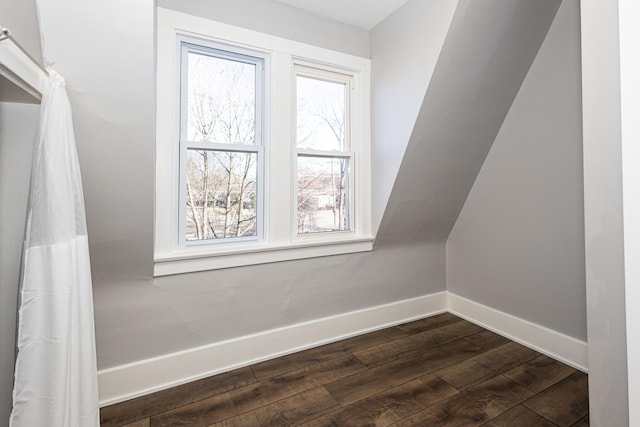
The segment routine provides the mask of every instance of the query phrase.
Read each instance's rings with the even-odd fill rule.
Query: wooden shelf
[[[41,99],[44,86],[47,76],[46,72],[10,38],[0,41],[0,102],[7,102],[32,103],[39,103]]]

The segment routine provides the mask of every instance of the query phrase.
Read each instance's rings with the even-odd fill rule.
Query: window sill
[[[166,254],[156,254],[154,261],[154,277],[194,272],[220,269],[302,259],[370,251],[373,247],[373,237],[366,238],[354,238],[342,240],[305,242],[276,245],[257,245],[230,252],[218,253],[191,250]]]

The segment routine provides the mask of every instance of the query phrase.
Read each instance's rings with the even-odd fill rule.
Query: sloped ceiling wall
[[[455,222],[473,183],[559,7],[560,1],[518,0],[487,0],[483,1],[461,0],[458,5],[410,138],[377,235],[376,247],[446,240]]]
[[[427,1],[415,0],[409,2],[375,27],[370,34],[370,47],[372,64],[371,83],[371,123],[372,153],[372,227],[374,234],[378,229],[397,174],[414,126],[455,12],[459,0],[433,0]]]

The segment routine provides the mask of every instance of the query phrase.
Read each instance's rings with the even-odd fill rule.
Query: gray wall
[[[370,47],[372,63],[371,87],[372,107],[371,113],[372,139],[372,168],[375,172],[372,177],[372,228],[375,234],[379,226],[404,154],[422,104],[459,0],[436,0],[430,1],[410,0],[405,6],[399,9],[371,30],[370,35]]]
[[[589,368],[591,426],[629,426],[629,405],[635,403],[628,398],[627,346],[625,308],[624,239],[623,218],[620,67],[619,22],[618,1],[598,2],[586,2],[582,3],[582,59],[584,138],[585,238]]]
[[[475,81],[467,77],[469,92],[474,88],[499,92],[502,100],[491,111],[498,116],[483,117],[495,124],[479,133],[468,130],[452,138],[450,132],[427,137],[434,117],[456,125],[455,117],[475,117],[461,102],[458,108],[437,109],[439,100],[452,93],[457,81],[447,81],[444,71],[427,91],[427,101],[418,115],[414,107],[404,107],[408,115],[417,115],[418,127],[413,131],[382,229],[389,237],[398,226],[407,223],[409,231],[388,242],[377,240],[375,252],[152,279],[153,175],[154,176],[154,90],[153,83],[154,1],[129,2],[124,0],[98,3],[79,0],[41,1],[45,54],[67,78],[73,109],[87,205],[95,295],[99,367],[109,367],[231,337],[446,289],[443,240],[456,217],[514,95],[503,94],[500,89],[515,91],[528,68],[526,58],[535,56],[536,44],[544,36],[544,22],[551,22],[554,2],[504,1],[498,14],[503,22],[515,23],[503,32],[496,31],[493,43],[469,57],[483,62],[509,51],[518,54],[515,67],[506,60],[501,70],[512,70],[505,85],[486,76]],[[619,285],[622,282],[619,146],[609,146],[609,135],[615,134],[615,121],[603,123],[605,130],[593,132],[600,137],[585,144],[587,284],[591,286],[589,342],[592,381],[598,381],[598,395],[591,398],[600,405],[591,412],[603,417],[623,413],[626,406],[623,389],[627,385],[624,354],[624,296]],[[159,5],[198,13],[257,30],[366,56],[369,50],[365,32],[264,2],[217,2],[220,15],[203,0],[160,0]],[[36,120],[35,106],[2,108],[0,122],[6,122],[5,117],[18,124]],[[608,68],[607,60],[590,63],[591,73],[607,76],[603,92],[617,96],[615,70]],[[375,38],[384,33],[385,23],[372,32],[373,72],[385,72],[376,62],[394,49]],[[446,161],[461,156],[461,162],[447,163],[453,174],[423,174],[425,167],[435,165],[423,161],[436,154]],[[610,48],[618,27],[603,26],[604,55],[616,56]],[[9,187],[21,194],[22,201],[15,204],[15,218],[11,224],[23,222],[26,188]],[[419,231],[434,225],[433,218],[446,220],[437,234],[422,234],[417,240],[409,236],[418,227]],[[492,28],[492,6],[476,16],[479,31]],[[381,153],[394,144],[405,144],[403,139],[375,138],[374,152]],[[39,56],[36,37],[18,35],[20,25],[11,28],[35,56]],[[427,74],[437,42],[426,51],[406,51],[421,58]],[[2,309],[2,365],[6,369],[5,320],[11,313]],[[458,22],[465,22],[465,14],[477,2],[462,1],[456,14]],[[379,188],[391,188],[395,175],[393,167],[385,172]],[[475,40],[462,24],[458,26],[451,43],[466,33],[466,42]],[[20,146],[24,170],[28,170],[30,147]],[[405,13],[407,33],[423,34]],[[19,8],[32,3],[3,0],[20,16]],[[456,141],[479,144],[477,151],[462,150]],[[10,301],[16,290],[2,288],[2,302]],[[421,194],[424,182],[453,182],[451,185],[431,186]],[[258,12],[250,24],[245,23],[247,6]],[[5,182],[4,134],[0,186]],[[580,337],[580,327],[556,328]],[[601,98],[600,109],[607,110],[616,104]],[[607,111],[593,110],[591,118],[607,117]],[[383,196],[377,199],[378,214],[386,203]],[[537,108],[543,110],[554,104],[547,99]],[[432,37],[442,37],[443,28],[433,29]],[[439,61],[453,61],[453,49]],[[504,21],[506,13],[514,13],[515,21]],[[331,28],[332,31],[306,31],[308,28]],[[415,106],[417,99],[409,94],[405,99]],[[406,7],[417,7],[423,1],[413,0]],[[619,419],[601,425],[624,425]],[[320,272],[331,271],[331,277],[322,278]],[[429,93],[434,85],[444,92]],[[527,102],[514,108],[532,108]],[[565,52],[555,52],[562,61]],[[6,259],[15,269],[15,260]],[[30,136],[21,134],[27,144]],[[269,12],[277,10],[280,18]]]
[[[133,2],[113,1],[98,5],[80,0],[67,0],[52,2],[44,0],[39,3],[45,57],[54,62],[56,71],[66,78],[67,88],[73,108],[75,130],[82,173],[90,242],[92,269],[98,287],[104,279],[117,283],[127,280],[150,280],[153,260],[152,249],[154,141],[154,5],[152,0]]]
[[[517,0],[487,0],[480,2],[469,0],[460,0],[457,7],[409,141],[384,214],[376,240],[376,246],[405,245],[409,242],[446,241],[477,175],[520,86],[547,32],[559,5],[559,1]]]
[[[359,28],[323,18],[278,2],[267,0],[157,0],[157,6],[163,7],[249,29],[330,49],[365,57],[369,57],[369,35],[367,31]]]
[[[42,52],[40,34],[36,10],[36,0],[22,0],[18,1],[12,0],[0,0],[0,25],[10,29],[12,35],[18,42],[34,59],[42,64]]]
[[[15,104],[0,102],[0,292],[0,426],[7,425],[12,403],[12,392],[15,356],[15,345],[17,296],[27,203],[33,144],[38,120],[39,106]],[[42,54],[40,36],[34,0],[0,0],[0,25],[9,28],[15,39],[36,61],[42,63]]]
[[[116,290],[105,298],[101,292],[121,284],[141,284],[152,287],[153,248],[154,102],[154,23],[155,9],[153,0],[131,2],[124,0],[97,3],[80,0],[61,0],[55,2],[43,1],[39,3],[45,57],[55,62],[55,69],[65,77],[73,111],[77,145],[82,173],[94,284],[98,355],[98,363],[104,365],[103,350],[115,346],[126,356],[128,348],[120,342],[105,342],[103,331],[108,328],[110,308],[129,302]],[[123,334],[132,325],[122,325]],[[146,301],[139,301],[144,308]],[[140,316],[145,316],[143,307]]]
[[[66,78],[72,104],[85,192],[92,257],[99,368],[105,368],[251,333],[445,290],[445,240],[488,150],[556,11],[557,2],[491,0],[480,7],[477,2],[461,1],[419,115],[396,184],[380,234],[385,236],[371,253],[322,258],[152,279],[154,140],[153,1],[131,3],[124,0],[89,4],[81,0],[58,0],[55,5],[43,0],[41,7],[45,54]],[[262,18],[268,17],[268,28],[256,28],[281,35],[282,28],[289,26],[287,37],[309,42],[307,29],[291,25],[293,11],[280,15],[260,8]],[[359,38],[360,30],[342,31],[341,49],[359,51],[368,45]],[[331,48],[336,42],[334,33],[323,31],[313,37],[327,37],[315,43]],[[301,13],[300,19],[318,19],[314,25],[327,25],[325,20]],[[433,58],[433,50],[406,53]],[[182,2],[184,10],[207,3]],[[232,12],[224,18],[235,24]],[[424,174],[426,166],[437,172]],[[395,178],[391,172],[385,185]],[[438,233],[430,233],[435,222]],[[63,11],[74,10],[73,17]]]
[[[564,0],[532,66],[528,73],[475,182],[448,240],[447,249],[447,287],[449,291],[582,340],[586,340],[586,299],[584,261],[580,36],[580,13],[578,0]]]
[[[15,104],[0,102],[0,281],[0,426],[7,425],[12,403],[12,395],[15,355],[17,296],[26,218],[32,154],[39,114],[39,105]]]
[[[97,310],[99,360],[102,368],[142,359],[306,321],[445,290],[445,246],[441,243],[426,245],[376,249],[372,252],[353,255],[327,257],[157,278],[152,283],[134,282],[117,284],[101,282],[94,288]]]
[[[72,105],[85,194],[94,279],[94,293],[99,368],[105,368],[286,325],[445,290],[444,242],[392,248],[381,247],[374,252],[182,275],[153,279],[152,246],[154,153],[153,1],[131,3],[125,0],[89,4],[81,0],[58,0],[55,5],[45,1],[40,5],[46,54],[66,78]],[[274,29],[286,26],[292,17],[265,13]],[[335,35],[327,34],[327,44]],[[73,17],[63,11],[74,10]]]

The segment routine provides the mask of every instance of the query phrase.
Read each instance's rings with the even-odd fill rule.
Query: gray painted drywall
[[[97,4],[80,0],[65,0],[53,2],[40,0],[38,4],[46,59],[55,63],[55,69],[66,78],[66,85],[73,108],[74,124],[82,172],[93,273],[99,287],[101,278],[114,282],[132,279],[150,281],[152,274],[154,135],[154,5],[152,0],[132,2],[121,0]]]
[[[0,426],[7,426],[12,403],[12,395],[15,355],[17,296],[26,218],[32,154],[39,114],[39,105],[17,104],[0,102],[0,275]]]
[[[447,247],[447,289],[451,292],[573,337],[586,341],[586,291],[585,286],[582,154],[580,31],[579,0],[564,0],[482,167],[448,240]]]
[[[43,0],[40,5],[46,55],[66,79],[72,106],[86,202],[94,285],[94,296],[99,368],[105,368],[278,327],[445,290],[444,242],[414,246],[377,249],[373,252],[182,275],[153,279],[152,251],[154,151],[153,1],[131,3],[124,0],[88,4],[81,0],[58,0],[55,5]],[[287,25],[288,17],[265,13],[274,28]],[[74,10],[73,17],[63,11]]]
[[[445,245],[439,242],[418,246],[381,248],[371,252],[352,255],[327,257],[157,278],[152,284],[136,281],[107,285],[100,283],[95,290],[99,358],[102,369],[175,351],[195,347],[302,322],[437,292],[443,291],[445,282]]]
[[[37,61],[43,64],[41,42],[36,9],[36,0],[22,0],[18,1],[12,0],[0,0],[0,25],[10,29],[12,35],[19,44]]]
[[[284,4],[267,0],[158,0],[156,5],[194,15],[269,34],[364,57],[369,57],[369,34],[366,30],[324,18]]]
[[[0,426],[7,426],[11,409],[15,354],[17,295],[24,235],[33,145],[38,121],[39,106],[0,102],[0,292]],[[22,0],[18,2],[10,0],[0,0],[0,26],[9,28],[14,39],[39,63],[43,64],[40,34],[36,11],[35,0]]]
[[[79,0],[65,0],[54,2],[44,0],[39,2],[40,17],[46,58],[55,62],[55,69],[64,76],[72,107],[77,146],[83,181],[95,294],[102,288],[124,283],[152,285],[153,251],[154,100],[154,58],[155,6],[153,0],[130,2],[124,0],[96,3]],[[129,349],[119,340],[105,343],[100,332],[109,327],[100,316],[100,307],[129,303],[120,293],[114,292],[107,301],[94,296],[99,362],[103,348],[114,346],[127,355]],[[140,317],[146,316],[143,308]],[[142,308],[146,301],[140,301]]]
[[[519,0],[489,0],[485,1],[461,0],[458,4],[403,159],[378,232],[376,245],[403,245],[409,242],[442,241],[448,237],[467,196],[517,92],[547,32],[559,5],[559,1]]]
[[[411,0],[371,30],[370,35],[370,46],[372,65],[371,83],[372,163],[372,189],[372,231],[376,234],[417,117],[457,6],[459,0],[435,0],[431,1]]]
[[[597,1],[583,1],[582,5],[583,148],[585,203],[585,247],[588,339],[589,345],[589,392],[591,426],[629,426],[629,405],[628,392],[627,351],[625,309],[624,245],[622,180],[620,57],[618,1],[601,2]]]
[[[344,296],[339,309],[344,312],[358,306],[359,295],[354,296],[347,291],[354,274],[353,262],[365,262],[368,254],[260,266],[152,280],[152,257],[153,129],[153,1],[127,2],[123,0],[86,4],[80,0],[60,0],[54,3],[43,1],[47,54],[67,77],[74,110],[87,204],[95,278],[99,360],[103,368],[217,340],[224,336],[235,336],[253,328],[264,317],[270,326],[328,314],[323,306]],[[625,384],[624,364],[619,351],[625,340],[619,329],[624,305],[620,305],[620,270],[616,266],[620,249],[619,195],[616,179],[619,163],[618,148],[608,146],[608,123],[603,131],[596,129],[597,141],[590,147],[585,146],[585,163],[592,162],[585,170],[587,247],[592,271],[586,275],[594,295],[608,295],[607,282],[612,283],[611,296],[589,306],[590,340],[593,332],[591,380],[603,381],[599,399],[590,399],[604,409],[592,407],[592,413],[610,413],[625,394],[618,393]],[[405,266],[400,284],[376,286],[375,300],[382,301],[412,296],[418,288],[425,294],[443,289],[442,251],[437,245],[412,247],[406,244],[395,248],[382,245],[370,256],[383,252],[393,256],[379,258],[380,264],[370,264],[392,276]],[[335,275],[346,278],[327,287],[317,282],[311,294],[306,290],[282,307],[282,290],[273,300],[267,293],[285,281],[291,284],[307,280],[306,268],[314,270],[328,265],[336,268]],[[409,218],[409,228],[431,224],[434,218],[409,199],[402,207],[421,220]],[[410,182],[414,176],[418,187],[425,177],[437,181],[453,178],[442,173],[424,177],[415,172],[420,169],[408,162],[397,181]],[[605,62],[590,64],[592,73],[601,73],[614,81],[615,71]],[[607,26],[601,55],[615,55],[607,50],[617,31]],[[215,305],[221,288],[228,299],[240,295],[229,308]],[[209,307],[221,308],[217,316],[225,321],[214,324],[206,317]],[[431,267],[417,269],[416,253],[422,253]],[[389,213],[389,231],[402,222],[402,217]],[[609,102],[600,103],[604,120],[609,120]],[[274,31],[291,23],[277,21],[270,26]],[[596,367],[594,355],[612,364]],[[258,276],[264,281],[261,289],[254,289]],[[608,344],[612,350],[612,358],[603,357]],[[393,192],[400,198],[405,188],[401,185]],[[290,285],[289,295],[296,295],[297,285]],[[458,147],[450,146],[451,157],[458,154]],[[455,169],[463,165],[447,161],[447,166]],[[466,191],[455,191],[455,203]],[[314,292],[318,298],[311,304],[306,303]],[[610,401],[604,398],[604,392],[612,392]],[[255,13],[261,20],[271,15]],[[318,32],[318,37],[331,37],[324,32]],[[424,133],[425,122],[416,132]],[[412,263],[401,260],[408,254]],[[160,1],[162,6],[171,7],[168,2]],[[439,194],[432,202],[443,200]],[[600,21],[595,12],[593,22]],[[427,194],[438,194],[431,188]],[[447,212],[446,218],[456,219]]]

